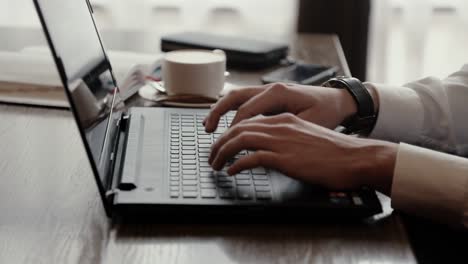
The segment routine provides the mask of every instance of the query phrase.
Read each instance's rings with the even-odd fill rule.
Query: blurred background
[[[163,34],[188,30],[206,31],[229,35],[255,36],[262,39],[283,40],[299,31],[310,32],[327,32],[335,31],[339,34],[353,73],[359,77],[372,81],[399,84],[428,75],[443,77],[459,68],[468,61],[468,0],[324,0],[141,0],[90,0],[94,8],[98,26],[103,30],[143,31],[149,34]],[[40,25],[33,7],[32,0],[0,0],[0,28],[26,28],[39,29]],[[137,51],[155,52],[155,43],[135,39],[142,42]],[[2,49],[15,49],[4,44]],[[0,42],[9,42],[2,38]],[[113,47],[121,49],[126,47]]]

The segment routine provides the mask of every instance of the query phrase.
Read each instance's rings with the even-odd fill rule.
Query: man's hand
[[[391,187],[392,178],[397,149],[397,144],[348,136],[303,120],[292,114],[282,114],[268,117],[246,120],[242,121],[225,132],[213,146],[209,161],[214,169],[219,170],[232,158],[242,150],[253,150],[256,151],[235,161],[228,169],[228,174],[233,175],[244,170],[261,166],[275,169],[291,177],[333,189],[341,189],[354,188],[363,185],[368,185],[388,194]]]
[[[204,123],[207,132],[213,132],[217,127],[220,117],[231,110],[238,110],[236,115],[231,125],[235,125],[241,121],[262,114],[267,115],[278,114],[286,112],[291,113],[303,119],[328,128],[334,129],[348,117],[356,113],[357,109],[354,100],[346,89],[339,89],[298,85],[287,85],[279,83],[256,87],[249,87],[232,91],[218,101],[212,108]]]

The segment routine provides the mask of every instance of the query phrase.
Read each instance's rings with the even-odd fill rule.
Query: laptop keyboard
[[[267,175],[267,170],[263,168],[257,168],[250,170],[243,171],[235,176],[228,176],[227,169],[230,164],[241,156],[250,154],[246,151],[242,151],[220,171],[213,171],[208,162],[212,143],[217,140],[228,127],[234,117],[234,113],[229,113],[221,118],[218,128],[213,134],[206,133],[202,122],[206,115],[200,114],[183,114],[171,113],[170,118],[170,197],[174,199],[184,198],[191,199],[201,198],[205,199],[256,200],[272,200],[270,179]]]

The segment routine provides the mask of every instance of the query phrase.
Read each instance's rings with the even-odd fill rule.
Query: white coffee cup
[[[217,99],[224,86],[225,81],[226,63],[226,56],[224,52],[220,50],[211,51],[201,50],[179,50],[166,53],[162,65],[162,76],[165,88],[169,96],[174,95],[196,95],[214,99]]]

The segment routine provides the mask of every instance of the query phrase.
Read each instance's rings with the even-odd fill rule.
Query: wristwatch
[[[322,86],[343,89],[347,89],[357,104],[357,113],[354,115],[346,119],[342,124],[346,129],[342,133],[351,134],[369,135],[374,127],[377,118],[377,114],[375,111],[374,103],[372,97],[366,87],[362,83],[361,81],[356,78],[350,77],[337,77],[329,80],[324,83]]]

